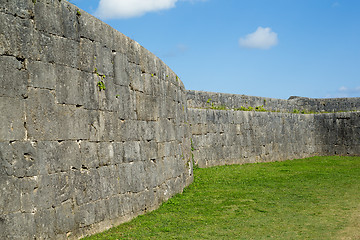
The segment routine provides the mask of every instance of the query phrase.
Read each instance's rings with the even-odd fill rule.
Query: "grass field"
[[[335,157],[316,157],[305,159],[280,162],[225,166],[194,170],[194,183],[164,204],[157,210],[102,233],[84,239],[90,240],[101,239],[325,239],[360,239],[360,157]]]

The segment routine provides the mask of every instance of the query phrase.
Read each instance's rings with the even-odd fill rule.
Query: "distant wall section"
[[[269,111],[280,112],[294,112],[294,110],[310,112],[327,112],[350,111],[360,111],[360,98],[338,98],[318,99],[299,97],[293,96],[286,100],[284,99],[279,99],[233,94],[220,93],[189,90],[187,92],[188,105],[192,108],[208,108],[212,106],[221,106],[226,107],[229,109],[237,109],[242,106],[246,108],[251,107],[255,108],[261,106]]]
[[[336,111],[346,111],[358,109],[360,98],[353,98],[348,101],[344,99],[327,99],[323,100],[317,99],[294,98],[287,100],[255,97],[240,95],[192,91],[188,91],[189,118],[191,125],[194,162],[201,167],[205,167],[228,164],[237,164],[270,161],[277,161],[289,159],[308,157],[316,155],[360,155],[360,112],[341,112],[314,114],[294,114],[292,109],[307,109],[307,111]],[[232,110],[242,106],[255,108],[262,105],[267,111],[263,112],[251,111],[236,111]],[[214,106],[226,106],[228,110],[213,110]]]

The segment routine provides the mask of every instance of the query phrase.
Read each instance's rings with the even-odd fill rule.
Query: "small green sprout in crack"
[[[177,75],[176,77],[176,81],[178,82],[179,81],[179,77]]]
[[[37,1],[38,0],[32,0],[32,1],[34,5]]]
[[[102,80],[98,82],[97,85],[99,87],[99,91],[104,90],[106,90],[105,84]]]
[[[114,97],[119,98],[121,96],[118,94]]]
[[[81,13],[78,9],[76,15],[79,16],[81,16]]]

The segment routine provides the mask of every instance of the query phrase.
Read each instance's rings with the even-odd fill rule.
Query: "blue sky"
[[[181,79],[187,89],[240,94],[286,99],[291,96],[299,96],[316,98],[335,97],[360,97],[360,0],[355,0],[71,0],[78,7],[98,17],[111,26],[139,43],[162,59]]]

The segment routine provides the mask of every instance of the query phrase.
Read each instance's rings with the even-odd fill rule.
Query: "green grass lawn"
[[[157,210],[136,218],[129,222],[97,235],[92,236],[84,239],[234,239],[360,239],[351,237],[360,236],[358,227],[360,208],[360,157],[335,157],[318,157],[280,162],[225,166],[194,170],[194,183],[164,204]]]

